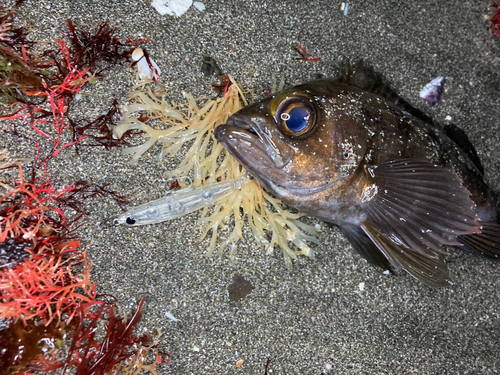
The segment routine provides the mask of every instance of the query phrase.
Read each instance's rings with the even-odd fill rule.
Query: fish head
[[[344,87],[340,86],[333,81],[320,80],[277,93],[254,104],[247,106],[229,118],[226,123],[216,128],[215,136],[236,159],[269,191],[286,202],[297,207],[307,203],[308,199],[328,190],[353,173],[359,164],[367,147],[366,137],[362,127],[345,114],[345,110],[353,105]]]

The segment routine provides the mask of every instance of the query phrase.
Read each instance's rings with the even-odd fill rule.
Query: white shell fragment
[[[191,0],[153,0],[151,4],[161,15],[167,14],[173,16],[180,16],[184,14],[191,6],[194,2]]]
[[[427,104],[431,107],[435,105],[439,102],[441,94],[443,93],[445,81],[445,78],[440,76],[434,79],[424,87],[420,93],[420,97],[426,100]]]
[[[203,3],[195,1],[194,3],[193,1],[193,6],[197,8],[200,12],[201,11],[205,10],[205,5]]]
[[[348,15],[349,7],[349,3],[346,3],[342,2],[341,6],[341,10],[344,11],[344,16],[347,16]]]
[[[149,56],[148,56],[151,66],[150,65],[144,54],[144,51],[140,48],[136,48],[132,54],[132,59],[137,62],[136,66],[138,70],[138,77],[140,81],[148,82],[153,81],[157,81],[160,77],[162,72],[154,60]]]
[[[166,312],[165,314],[167,318],[168,318],[176,322],[179,321],[179,320],[172,315],[171,312]]]

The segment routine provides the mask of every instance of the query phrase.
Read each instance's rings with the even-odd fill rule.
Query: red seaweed
[[[76,145],[88,136],[107,149],[123,144],[125,139],[113,139],[110,127],[120,116],[118,105],[115,100],[108,113],[92,121],[83,120],[83,125],[68,118],[67,113],[75,94],[93,77],[103,75],[103,71],[113,65],[128,61],[135,47],[150,40],[129,38],[124,42],[114,35],[114,31],[107,22],[100,25],[95,35],[86,30],[77,30],[72,21],[68,20],[68,32],[63,33],[70,41],[69,48],[63,40],[56,40],[59,47],[55,50],[46,50],[39,59],[32,59],[23,47],[23,57],[14,51],[4,48],[0,49],[0,59],[5,62],[4,66],[9,66],[8,70],[0,69],[0,89],[19,106],[15,111],[0,116],[0,121],[4,120],[6,124],[2,130],[6,132],[16,133],[15,125],[9,125],[8,120],[21,120],[28,121],[32,129],[39,135],[49,140],[53,146],[50,152],[43,157],[38,153],[35,159],[35,168],[39,166],[45,167],[47,162],[58,154],[63,148]],[[62,142],[62,133],[70,127],[73,132],[73,141],[66,144]],[[46,123],[52,124],[55,135],[43,129]],[[100,134],[96,135],[88,132],[91,128],[97,130]],[[45,102],[49,103],[50,109],[42,107]],[[38,103],[33,102],[36,96]],[[10,68],[13,62],[15,68]]]
[[[104,374],[117,369],[123,361],[134,356],[134,345],[149,341],[149,336],[135,337],[132,332],[141,315],[144,298],[140,302],[136,312],[128,321],[116,315],[113,303],[96,302],[96,293],[85,251],[80,251],[81,244],[78,237],[72,236],[81,217],[89,214],[84,205],[87,199],[108,196],[120,205],[128,204],[128,200],[104,186],[85,181],[79,181],[56,193],[53,182],[47,177],[47,163],[66,148],[78,145],[87,138],[108,149],[126,141],[112,138],[111,128],[121,117],[116,99],[106,114],[94,120],[74,121],[67,115],[75,94],[93,77],[100,76],[112,65],[128,61],[133,49],[149,40],[129,38],[122,43],[107,22],[100,25],[96,33],[78,29],[68,19],[68,32],[62,33],[69,39],[69,46],[62,40],[56,40],[57,48],[46,51],[36,58],[31,51],[35,43],[27,40],[28,28],[17,28],[13,26],[15,10],[24,0],[19,0],[11,11],[0,10],[0,64],[0,93],[10,95],[11,111],[0,115],[1,131],[33,140],[27,136],[17,132],[18,123],[28,124],[37,137],[33,141],[38,151],[32,164],[32,175],[28,182],[23,179],[23,171],[19,166],[19,178],[9,184],[15,187],[0,198],[0,322],[11,319],[10,328],[0,327],[0,338],[13,333],[12,329],[22,323],[21,335],[27,334],[34,319],[46,326],[55,325],[71,335],[72,341],[67,359],[59,359],[57,347],[41,356],[33,355],[27,364],[14,364],[13,374],[62,369],[62,374],[70,368],[78,374]],[[99,321],[108,319],[104,338],[101,342],[94,336]],[[76,218],[68,220],[65,213],[69,207],[76,212]],[[168,362],[168,355],[160,352],[151,344],[159,354],[158,363],[162,358]],[[42,156],[43,143],[48,144],[50,150]],[[73,131],[73,139],[67,142],[67,132]],[[37,177],[38,168],[43,168],[43,177]]]
[[[29,33],[29,27],[14,27],[14,16],[18,8],[25,0],[18,0],[12,8],[7,10],[0,8],[0,13],[5,13],[0,18],[0,42],[6,45],[10,48],[15,50],[22,51],[23,48],[29,48],[33,47],[36,43],[32,41],[27,40],[27,36]]]
[[[489,27],[490,30],[492,34],[498,37],[500,37],[500,4],[494,3],[492,3],[491,6],[493,13],[493,15],[489,16],[489,19],[491,23]]]
[[[230,85],[232,84],[228,76],[219,76],[218,78],[218,82],[212,83],[211,85],[212,91],[214,91],[219,97],[222,93],[224,97],[226,95]]]
[[[85,252],[73,251],[73,255],[68,252],[36,255],[13,268],[0,270],[0,284],[2,291],[1,297],[0,318],[5,319],[19,319],[25,321],[35,318],[41,318],[46,326],[55,319],[59,323],[65,314],[69,314],[65,319],[66,323],[70,323],[76,312],[76,308],[82,303],[92,304],[95,299],[95,285],[90,276],[90,271]],[[83,271],[74,271],[75,266],[83,265]],[[66,247],[64,251],[70,251]]]
[[[134,49],[140,44],[149,42],[151,39],[142,39],[128,38],[125,43],[121,42],[119,38],[114,36],[115,30],[109,27],[109,23],[106,22],[100,25],[96,33],[92,34],[87,30],[78,31],[75,27],[70,19],[67,19],[69,32],[63,32],[70,39],[72,47],[73,65],[78,69],[87,68],[91,70],[101,61],[116,64],[123,62],[128,61]],[[95,76],[100,76],[103,70],[108,68],[107,66],[99,71],[95,72]]]
[[[113,191],[106,188],[110,185],[108,184],[102,186],[91,182],[80,180],[67,188],[61,192],[57,199],[60,205],[71,208],[80,214],[86,215],[90,215],[83,205],[84,201],[98,197],[109,197],[115,201],[120,207],[130,204],[130,201],[127,197],[118,195]]]
[[[292,50],[296,51],[301,57],[300,57],[296,59],[307,61],[321,61],[321,58],[316,57],[308,53],[305,46],[300,42],[300,37],[298,37],[298,41],[294,44],[292,46]]]
[[[172,182],[169,188],[169,190],[180,188],[180,184],[179,184],[178,180],[176,180]]]
[[[95,141],[94,143],[81,143],[77,142],[75,146],[78,153],[78,147],[85,146],[102,146],[109,150],[114,147],[130,146],[130,143],[125,139],[128,137],[132,137],[131,132],[125,132],[121,138],[115,138],[113,131],[113,126],[115,126],[119,123],[121,116],[120,106],[115,98],[107,112],[96,119],[92,121],[84,120],[79,123],[69,119],[70,125],[73,132],[73,140],[76,141],[79,139],[86,138]]]
[[[62,367],[61,375],[64,375],[67,369],[71,367],[76,367],[76,374],[87,375],[103,375],[109,373],[119,364],[133,355],[130,349],[135,343],[145,343],[151,340],[151,337],[147,335],[139,337],[133,336],[133,331],[142,314],[141,312],[144,302],[144,297],[142,297],[134,314],[128,321],[116,314],[114,305],[110,303],[102,303],[98,308],[97,312],[93,313],[88,313],[83,306],[78,312],[78,322],[72,335],[72,342],[69,350],[69,354]],[[104,315],[108,315],[105,336],[99,344],[95,336],[97,322],[102,320]],[[91,322],[84,322],[89,319]]]
[[[265,370],[264,375],[268,375],[268,369],[270,364],[273,360],[269,358],[268,357],[267,362],[265,366]]]

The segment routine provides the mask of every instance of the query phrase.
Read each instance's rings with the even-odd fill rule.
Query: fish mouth
[[[295,154],[295,150],[289,145],[282,133],[278,131],[275,127],[271,126],[264,121],[252,121],[247,116],[237,113],[230,117],[226,122],[226,126],[231,126],[246,131],[250,135],[257,139],[264,148],[264,150],[271,159],[277,168],[284,168],[293,158]]]
[[[229,152],[232,155],[250,172],[261,181],[267,181],[266,174],[260,171],[260,169],[280,168],[274,163],[273,159],[269,155],[266,147],[264,143],[265,138],[260,137],[256,129],[256,125],[246,116],[239,114],[233,114],[226,122],[226,124],[218,126],[214,131],[214,135],[217,140],[222,143]],[[277,163],[280,165],[285,163]]]
[[[328,188],[338,181],[312,181],[306,178],[297,178],[290,173],[288,166],[292,161],[297,150],[287,142],[281,132],[275,127],[269,125],[264,121],[253,121],[245,115],[236,113],[227,120],[226,124],[218,126],[214,132],[215,138],[222,143],[229,153],[237,159],[239,163],[253,175],[266,189],[275,192],[279,197],[287,194],[302,195],[309,195],[320,192]]]

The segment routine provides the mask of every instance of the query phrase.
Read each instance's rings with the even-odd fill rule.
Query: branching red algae
[[[44,324],[50,324],[55,317],[59,322],[65,313],[68,314],[67,322],[69,323],[76,313],[76,307],[81,303],[93,303],[95,296],[95,284],[90,278],[90,268],[87,263],[86,254],[82,252],[75,252],[72,256],[67,253],[37,255],[21,263],[16,267],[0,271],[0,287],[2,291],[0,311],[0,318],[5,319],[17,318],[25,321],[37,317],[43,318]],[[83,266],[83,272],[75,271],[75,266]]]
[[[492,15],[488,15],[487,17],[490,21],[491,23],[489,27],[490,30],[492,34],[498,37],[500,37],[500,4],[496,3],[492,3],[491,6],[493,13]]]
[[[71,227],[63,212],[63,208],[58,199],[61,195],[55,192],[51,181],[26,183],[20,169],[20,179],[15,182],[16,187],[0,198],[0,242],[13,241],[24,246],[29,255],[21,262],[13,267],[8,267],[4,264],[0,265],[0,318],[28,320],[39,316],[47,325],[56,317],[60,321],[63,313],[69,314],[68,322],[71,321],[76,304],[83,302],[92,303],[95,298],[95,284],[91,281],[85,252],[77,251],[81,244],[78,240],[67,238]],[[83,265],[82,272],[75,272],[73,267]],[[62,195],[71,190],[66,189]]]
[[[81,243],[73,234],[82,215],[89,215],[83,203],[88,199],[107,196],[120,205],[128,203],[127,199],[102,186],[87,181],[79,181],[56,193],[53,182],[47,177],[47,163],[64,149],[78,144],[88,137],[107,148],[126,143],[123,139],[113,139],[110,129],[121,116],[116,99],[106,114],[92,121],[75,121],[67,115],[74,97],[92,77],[102,76],[104,71],[112,65],[128,61],[133,49],[149,40],[129,38],[122,43],[107,23],[101,24],[95,34],[79,30],[68,19],[68,32],[64,33],[70,43],[69,48],[63,40],[56,40],[57,47],[35,57],[30,51],[35,43],[27,40],[28,29],[13,27],[15,10],[24,0],[19,0],[13,9],[6,12],[0,9],[0,90],[12,105],[0,117],[3,132],[27,138],[24,125],[28,124],[37,137],[33,141],[38,151],[31,166],[33,174],[26,182],[20,165],[18,179],[1,184],[6,192],[0,199],[0,312],[0,323],[10,322],[9,328],[0,327],[1,343],[16,340],[27,345],[34,338],[38,347],[38,330],[33,330],[33,324],[62,329],[73,338],[67,358],[62,360],[56,346],[40,355],[39,348],[14,354],[10,359],[0,358],[1,366],[13,374],[62,369],[62,374],[70,368],[78,374],[96,374],[115,373],[119,369],[127,373],[135,373],[137,368],[155,372],[156,363],[146,364],[146,355],[152,349],[156,350],[156,340],[148,346],[142,346],[151,338],[134,336],[132,331],[140,318],[143,298],[134,316],[128,321],[116,315],[112,303],[96,302],[95,284],[91,277],[86,251],[80,251]],[[101,342],[95,338],[97,322],[107,320],[105,336]],[[76,218],[70,221],[65,217],[68,207],[77,212]],[[50,146],[50,151],[42,157],[42,141]],[[72,132],[73,140],[65,144],[66,132]],[[43,178],[36,177],[40,167],[43,171]],[[18,131],[19,122],[23,125],[23,132]]]
[[[145,364],[146,358],[131,348],[136,344],[144,344],[150,340],[149,336],[134,337],[133,330],[141,315],[140,311],[144,303],[142,299],[136,312],[128,322],[117,316],[112,303],[96,302],[95,284],[91,278],[85,251],[79,251],[80,241],[76,238],[70,238],[71,227],[80,216],[70,224],[64,215],[65,208],[71,207],[78,212],[86,212],[80,205],[85,199],[114,193],[103,187],[84,182],[79,182],[56,193],[51,181],[24,183],[22,171],[19,179],[15,181],[13,189],[0,199],[1,236],[25,244],[28,257],[11,267],[0,267],[0,319],[23,321],[28,330],[33,319],[47,326],[51,324],[63,324],[66,333],[73,332],[69,354],[66,360],[57,357],[57,347],[42,357],[36,350],[31,357],[23,351],[23,362],[16,361],[20,356],[9,356],[12,360],[4,368],[12,368],[13,373],[25,373],[21,367],[25,366],[27,371],[47,371],[62,369],[62,373],[71,368],[75,369],[77,374],[95,374],[116,373],[115,369],[124,366],[129,369],[137,366],[153,372],[157,363]],[[108,320],[104,339],[100,342],[95,338],[96,324],[103,320]],[[135,348],[145,353],[152,349],[151,345]],[[137,365],[126,365],[121,362],[130,358]],[[3,336],[14,337],[12,333],[1,332]],[[23,337],[28,340],[30,336],[26,333]],[[97,306],[97,313],[91,309]],[[11,327],[18,327],[15,322]],[[115,195],[116,199],[124,198]],[[19,337],[19,332],[14,336]]]
[[[114,36],[115,30],[109,27],[109,23],[107,22],[100,25],[96,33],[92,35],[88,30],[77,31],[71,20],[67,19],[69,32],[63,33],[70,39],[72,47],[73,65],[78,69],[88,69],[93,71],[98,62],[107,62],[111,64],[117,64],[128,61],[133,51],[138,45],[149,42],[151,39],[141,39],[129,38],[123,43],[119,38]],[[93,73],[98,76],[109,66]]]
[[[57,155],[62,149],[76,144],[89,137],[97,141],[97,145],[101,145],[109,148],[125,143],[123,139],[113,139],[109,130],[114,121],[118,121],[120,116],[116,100],[106,115],[100,117],[93,121],[86,120],[78,122],[68,118],[67,113],[75,94],[79,93],[82,86],[94,77],[103,75],[103,71],[113,65],[129,61],[133,50],[137,46],[150,40],[129,38],[125,42],[121,42],[107,22],[100,25],[95,35],[86,30],[79,31],[68,19],[68,32],[64,33],[70,41],[70,47],[67,46],[64,40],[56,40],[58,49],[46,50],[37,60],[23,47],[23,56],[12,50],[0,46],[0,89],[6,98],[3,102],[13,102],[17,109],[10,113],[0,116],[0,121],[17,120],[28,121],[34,131],[51,142],[53,146],[48,155],[42,158],[38,153],[34,163],[45,167],[46,162]],[[73,141],[66,144],[61,143],[61,135],[68,128],[73,132]],[[0,130],[17,134],[16,126],[6,121],[6,126]],[[52,123],[55,134],[51,134],[43,128],[48,123]],[[89,131],[94,129],[97,135]]]
[[[120,367],[122,362],[132,357],[134,353],[129,350],[135,344],[143,344],[151,341],[151,337],[147,335],[139,337],[133,336],[133,331],[141,316],[141,312],[144,302],[144,296],[140,301],[138,306],[133,316],[128,320],[116,315],[114,305],[110,303],[102,303],[99,307],[97,312],[93,314],[89,314],[83,309],[78,310],[78,321],[73,334],[73,339],[69,350],[69,354],[62,367],[61,375],[64,375],[66,371],[70,366],[74,367],[77,375],[100,375],[116,373]],[[108,315],[106,330],[104,337],[100,343],[95,339],[96,326],[98,321],[102,320],[104,315]],[[91,322],[84,322],[89,319]]]
[[[59,193],[57,201],[60,205],[71,208],[79,214],[90,215],[90,213],[85,209],[83,205],[86,200],[101,197],[108,197],[112,199],[121,207],[130,203],[130,201],[127,197],[118,195],[113,191],[106,188],[110,185],[108,184],[101,186],[93,183],[91,179],[91,182],[80,180]]]
[[[297,58],[305,61],[321,61],[321,58],[316,57],[308,53],[305,46],[300,42],[300,37],[298,37],[298,41],[294,44],[292,46],[292,50],[296,51],[301,57]]]
[[[27,39],[27,35],[29,34],[29,28],[25,27],[14,27],[14,16],[18,8],[25,0],[18,0],[12,8],[7,10],[0,8],[0,14],[4,13],[0,18],[0,42],[15,50],[22,50],[22,48],[31,47],[36,43]]]
[[[73,133],[73,141],[84,138],[91,139],[96,142],[91,143],[87,142],[83,144],[78,142],[74,144],[78,153],[78,147],[83,146],[102,146],[109,150],[114,147],[130,146],[130,143],[125,139],[133,136],[130,132],[125,133],[119,138],[115,137],[112,130],[119,122],[121,118],[121,113],[118,101],[115,98],[107,112],[96,119],[92,121],[84,120],[76,122],[71,119],[69,119]]]

